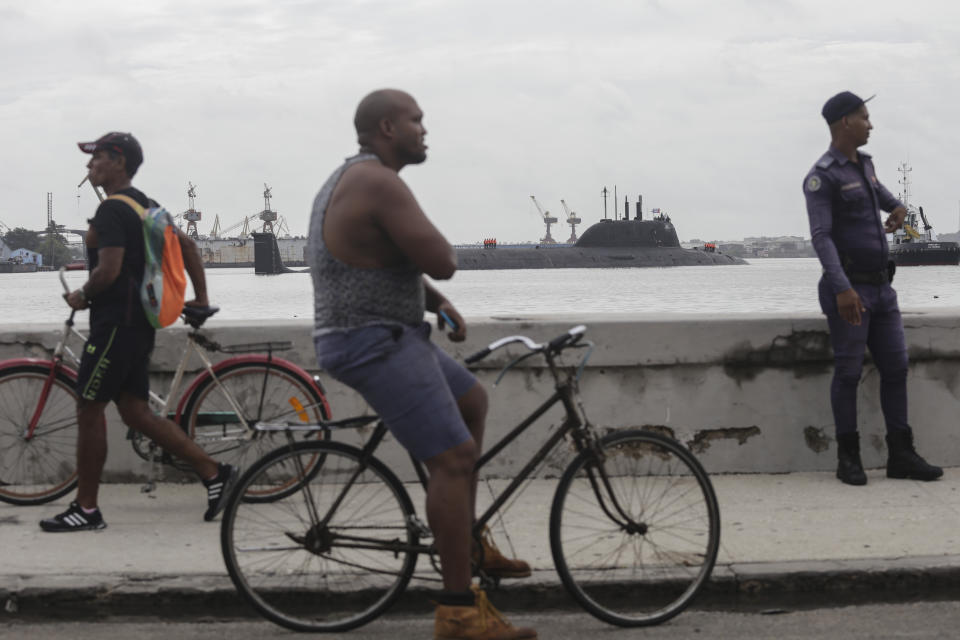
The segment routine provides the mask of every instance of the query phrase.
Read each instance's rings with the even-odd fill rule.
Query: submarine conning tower
[[[674,227],[670,222],[660,219],[649,220],[629,219],[612,220],[606,219],[594,224],[581,234],[580,239],[575,243],[576,247],[586,248],[593,247],[601,248],[622,247],[679,247],[680,243]]]

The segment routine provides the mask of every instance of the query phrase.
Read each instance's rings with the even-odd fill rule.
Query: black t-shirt
[[[89,222],[96,234],[96,246],[91,246],[88,240],[88,264],[91,271],[98,265],[98,248],[124,247],[121,270],[115,281],[105,290],[94,296],[90,301],[91,306],[90,321],[91,326],[114,325],[133,327],[151,327],[141,305],[139,290],[144,271],[145,253],[142,219],[128,204],[119,200],[107,199],[100,204],[94,216]],[[132,198],[144,207],[158,206],[139,190],[131,187],[116,192]]]

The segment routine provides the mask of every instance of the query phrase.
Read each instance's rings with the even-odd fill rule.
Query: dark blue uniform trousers
[[[857,326],[848,323],[839,316],[836,305],[836,298],[822,279],[819,288],[821,306],[827,317],[834,354],[835,369],[831,385],[831,402],[837,435],[857,432],[857,388],[861,377],[865,348],[868,348],[880,375],[881,385],[881,407],[887,430],[908,429],[906,383],[908,368],[908,361],[901,315],[897,303],[896,293],[890,285],[853,285],[867,310],[861,314],[861,324]]]

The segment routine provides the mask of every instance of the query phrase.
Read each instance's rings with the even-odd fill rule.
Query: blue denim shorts
[[[314,339],[319,366],[335,379],[359,392],[371,407],[384,421],[395,438],[418,460],[427,460],[467,441],[471,438],[456,401],[477,383],[477,378],[430,341],[430,325],[425,322],[418,326],[395,326],[377,325],[322,334]]]

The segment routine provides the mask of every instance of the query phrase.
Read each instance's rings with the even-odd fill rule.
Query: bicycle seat
[[[182,313],[183,318],[187,324],[195,328],[199,328],[207,319],[219,311],[219,306],[210,305],[205,307],[188,306],[184,306]]]

